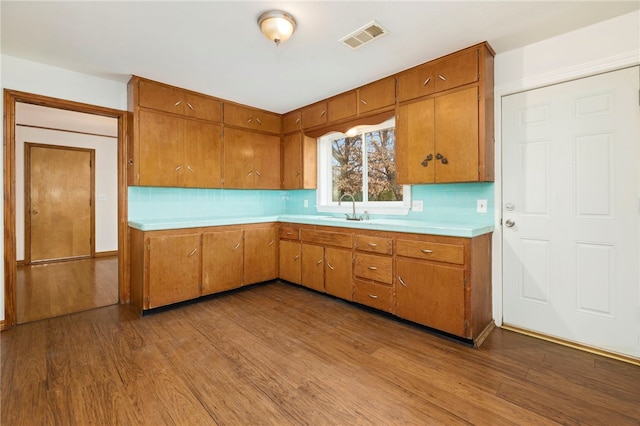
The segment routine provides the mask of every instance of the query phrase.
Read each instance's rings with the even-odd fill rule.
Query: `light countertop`
[[[434,221],[428,221],[404,219],[374,219],[362,221],[356,221],[346,220],[344,216],[314,215],[272,215],[266,216],[229,217],[221,218],[178,218],[128,221],[129,226],[138,230],[149,231],[231,225],[274,222],[280,222],[362,229],[423,234],[463,237],[469,238],[492,232],[494,228],[493,224],[464,222]]]

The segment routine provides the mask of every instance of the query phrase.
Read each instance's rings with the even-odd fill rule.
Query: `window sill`
[[[408,215],[410,208],[409,206],[380,206],[360,204],[356,203],[356,215],[363,215],[365,210],[371,215],[393,215],[404,216]],[[316,208],[319,213],[352,214],[353,210],[351,203],[347,202],[343,202],[341,206],[335,205],[315,205]]]

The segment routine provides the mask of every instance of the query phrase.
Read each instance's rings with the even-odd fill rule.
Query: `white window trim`
[[[344,199],[340,206],[331,199],[332,194],[331,169],[331,151],[329,141],[341,133],[334,132],[318,138],[317,150],[318,166],[318,182],[316,194],[316,208],[318,212],[325,213],[342,213],[351,214],[353,207],[351,199]],[[375,202],[356,202],[356,215],[362,215],[366,210],[369,214],[392,215],[407,215],[411,207],[411,185],[403,185],[403,201]],[[395,125],[395,118],[391,118],[383,123],[373,126],[358,126],[358,132],[365,132]]]

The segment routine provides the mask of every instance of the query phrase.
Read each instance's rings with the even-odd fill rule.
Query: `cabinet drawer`
[[[279,235],[279,239],[299,240],[300,235],[300,231],[299,228],[297,228],[289,226],[280,226]]]
[[[337,232],[318,230],[306,229],[302,229],[300,235],[301,241],[324,245],[334,246],[348,248],[353,248],[353,238],[352,234]]]
[[[378,237],[362,235],[356,235],[356,241],[355,246],[356,250],[391,255],[393,252],[393,246],[391,238]]]
[[[358,280],[354,280],[353,300],[358,303],[388,312],[392,312],[393,306],[393,298],[392,287],[375,283],[362,281]]]
[[[354,271],[355,276],[372,280],[388,284],[392,284],[392,257],[387,257],[358,253],[356,253]]]
[[[401,256],[445,262],[457,264],[464,264],[464,246],[451,244],[446,244],[424,241],[399,240],[396,241],[396,255]]]
[[[224,108],[224,122],[229,125],[276,134],[280,133],[281,120],[279,115],[256,109],[233,104],[229,103],[225,103]]]

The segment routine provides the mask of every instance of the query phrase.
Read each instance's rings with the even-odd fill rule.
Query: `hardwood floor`
[[[1,423],[5,425],[170,424],[189,425],[318,425],[565,424],[639,425],[640,419],[640,367],[586,353],[497,328],[478,350],[428,333],[423,329],[296,286],[276,282],[214,297],[205,301],[141,317],[126,306],[117,305],[22,325],[1,333]]]
[[[18,266],[17,271],[16,305],[17,323],[21,324],[33,321],[82,311],[118,303],[118,260],[116,256],[94,258],[25,266]]]

